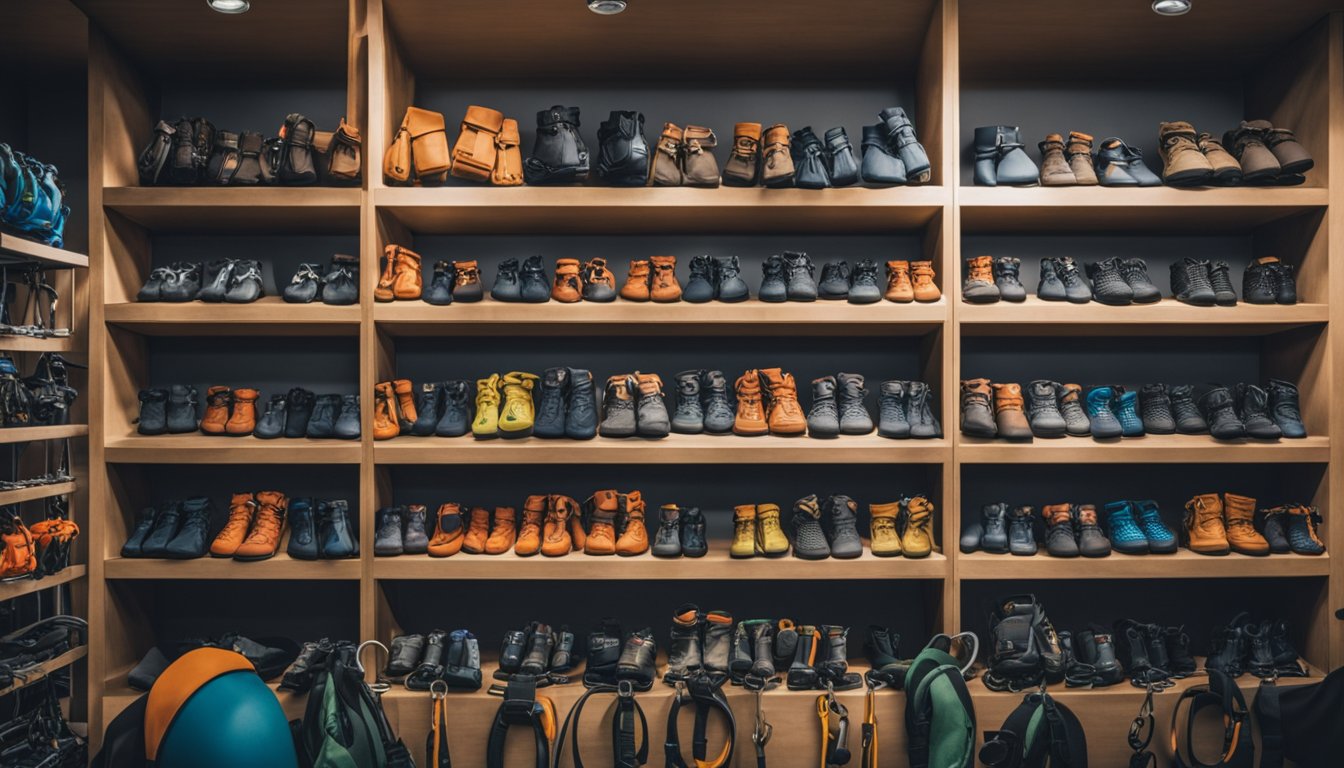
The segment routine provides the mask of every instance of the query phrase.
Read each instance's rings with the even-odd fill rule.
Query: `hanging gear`
[[[451,768],[451,760],[448,741],[447,707],[448,685],[441,680],[435,680],[430,686],[431,708],[431,723],[426,745],[426,768]]]
[[[1081,724],[1071,710],[1048,694],[1043,682],[1038,691],[1027,694],[1020,705],[1011,712],[998,731],[986,731],[979,755],[980,762],[988,768],[1044,768],[1048,766],[1066,766],[1070,768],[1087,768],[1087,749],[1085,735]]]
[[[504,699],[496,713],[487,742],[487,768],[504,768],[504,747],[510,725],[531,725],[535,740],[535,768],[551,768],[551,745],[555,736],[556,716],[554,703],[548,698],[536,694],[537,680],[527,674],[516,674],[511,677],[503,693]]]
[[[1256,718],[1261,730],[1261,768],[1282,768],[1285,758],[1304,768],[1323,768],[1337,764],[1340,755],[1344,753],[1344,729],[1339,728],[1338,713],[1344,712],[1344,667],[1331,672],[1322,682],[1280,688],[1271,680],[1261,681],[1254,703]]]
[[[862,751],[860,768],[878,768],[878,738],[876,714],[876,691],[887,686],[886,682],[869,678],[865,695],[865,712],[861,730]]]
[[[1173,708],[1170,732],[1170,744],[1175,768],[1252,768],[1255,764],[1255,752],[1250,714],[1241,691],[1232,678],[1217,669],[1207,670],[1209,684],[1192,687],[1183,692]],[[1216,762],[1206,763],[1198,759],[1193,752],[1195,722],[1199,711],[1210,706],[1221,708],[1224,727],[1222,748]],[[1190,703],[1186,713],[1185,728],[1187,748],[1185,755],[1181,751],[1178,738],[1181,707],[1188,699]]]
[[[595,694],[616,694],[616,705],[611,722],[613,768],[638,768],[647,764],[649,747],[648,725],[644,711],[635,698],[636,687],[630,680],[620,680],[616,686],[600,685],[589,688],[576,702],[561,726],[555,749],[556,765],[560,760],[567,734],[573,724],[573,737],[571,746],[572,768],[583,768],[579,743],[581,713],[586,701]],[[635,732],[636,716],[640,727],[640,736],[637,742]]]
[[[665,749],[666,765],[670,768],[689,768],[682,756],[677,721],[680,710],[684,704],[694,703],[696,711],[692,747],[695,768],[723,768],[731,764],[735,745],[736,725],[732,710],[722,689],[728,677],[699,672],[675,686],[675,694],[668,716]],[[726,743],[715,758],[708,761],[707,723],[711,711],[718,711],[726,721],[727,731]]]
[[[1162,689],[1150,684],[1138,714],[1132,722],[1127,737],[1129,746],[1133,751],[1129,763],[1129,768],[1157,768],[1157,757],[1149,748],[1155,730],[1156,722],[1154,715],[1153,694]]]
[[[765,691],[777,685],[779,681],[777,677],[766,679],[749,674],[743,678],[742,686],[747,690],[752,691],[755,701],[755,719],[752,739],[757,759],[757,768],[766,768],[766,755],[765,750],[773,732],[773,726],[766,720],[764,711],[762,698]]]
[[[817,711],[820,724],[820,768],[837,768],[849,762],[851,754],[848,748],[849,720],[847,708],[835,698],[833,688],[828,685],[828,691],[817,698]],[[835,729],[831,727],[831,715],[836,716],[837,722]]]

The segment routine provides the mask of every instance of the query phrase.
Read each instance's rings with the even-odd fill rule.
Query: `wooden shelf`
[[[374,305],[374,318],[379,328],[394,336],[499,335],[567,335],[594,332],[603,335],[725,335],[727,324],[733,333],[744,335],[921,335],[943,326],[949,312],[946,299],[933,303],[900,305],[888,302],[872,305],[857,305],[834,301],[767,303],[752,299],[741,303],[663,304],[620,301],[610,304],[586,302],[572,303],[517,304],[487,300],[476,303],[461,303],[439,308],[415,300]]]
[[[55,483],[11,490],[0,491],[0,507],[72,493],[76,490],[76,481]]]
[[[895,463],[936,464],[950,460],[949,440],[891,440],[874,435],[842,437],[830,440],[770,436],[752,437],[701,435],[674,435],[661,439],[599,437],[589,441],[545,440],[537,438],[476,440],[472,438],[402,437],[375,443],[374,457],[377,464],[697,464],[714,463],[747,464],[795,463],[800,464],[890,464]]]
[[[0,444],[12,444],[16,443],[84,436],[88,434],[88,426],[81,424],[69,425],[20,427],[0,429]]]
[[[158,336],[257,336],[312,336],[357,335],[361,316],[360,306],[334,306],[321,303],[305,304],[286,303],[280,296],[269,296],[247,304],[222,304],[199,302],[174,303],[162,302],[109,304],[104,308],[107,323],[145,335]]]
[[[237,561],[229,558],[204,557],[186,560],[143,558],[110,558],[103,564],[106,579],[133,580],[164,579],[199,580],[211,579],[252,580],[358,580],[360,576],[360,560],[354,559],[305,561],[292,558],[282,551],[269,560],[250,562]]]
[[[1178,579],[1272,577],[1315,577],[1328,575],[1330,568],[1329,553],[1316,557],[1290,554],[1255,557],[1233,553],[1225,556],[1200,555],[1183,548],[1172,554],[1156,555],[1130,555],[1115,553],[1103,558],[1057,558],[1043,552],[1027,557],[978,552],[956,555],[958,575],[963,579],[978,580],[1033,579]]]
[[[358,232],[362,191],[356,188],[308,187],[211,188],[196,187],[108,187],[103,190],[104,206],[155,232],[239,234],[283,233],[292,235],[313,233],[344,234]]]
[[[49,246],[14,234],[0,232],[0,261],[34,262],[45,268],[88,268],[89,260],[87,255]]]
[[[232,437],[197,434],[151,436],[131,435],[110,439],[104,444],[106,461],[117,463],[190,464],[241,464],[262,463],[285,464],[358,464],[361,458],[361,443],[356,440],[285,438],[263,440],[249,436]]]
[[[1097,303],[1079,304],[1041,300],[1030,295],[1024,303],[1001,302],[979,305],[964,303],[956,310],[964,336],[1140,336],[1267,335],[1303,326],[1327,323],[1329,318],[1328,306],[1324,304],[1268,305],[1239,304],[1234,307],[1196,307],[1168,298],[1150,305],[1110,306]]]
[[[55,587],[82,579],[87,575],[88,569],[87,565],[78,564],[68,566],[60,572],[54,575],[45,577],[39,580],[28,579],[6,582],[0,582],[0,601],[5,601]]]
[[[1311,187],[1248,187],[1187,189],[1166,187],[1140,188],[1070,187],[1056,188],[996,188],[971,186],[959,188],[957,193],[964,233],[1007,232],[1088,232],[1163,233],[1196,232],[1205,234],[1213,228],[1221,234],[1244,233],[1275,220],[1328,206],[1328,189]]]
[[[736,559],[729,557],[727,540],[715,540],[706,556],[698,558],[657,558],[650,554],[632,557],[590,556],[577,552],[561,557],[519,557],[511,552],[495,556],[460,553],[449,558],[432,558],[427,555],[407,555],[375,558],[373,572],[375,578],[385,580],[429,580],[452,579],[509,580],[576,579],[601,580],[774,580],[943,579],[949,574],[948,560],[939,552],[920,559],[875,557],[868,550],[858,559],[809,561],[792,557]]]
[[[24,678],[16,677],[15,682],[6,687],[0,687],[0,698],[40,681],[55,671],[66,667],[87,656],[88,650],[88,645],[82,645],[65,652],[43,663],[36,669],[26,673]]]
[[[75,340],[73,336],[46,338],[40,338],[16,335],[0,335],[0,350],[12,352],[31,352],[35,353],[52,352],[70,352],[75,350]]]
[[[766,231],[856,233],[912,232],[922,230],[951,200],[943,187],[849,188],[818,190],[719,187],[715,189],[679,187],[650,188],[566,187],[474,187],[380,188],[370,191],[375,204],[417,234],[497,233],[501,232],[558,234],[596,232],[607,234],[654,233],[693,230],[698,233],[748,233]]]
[[[1217,441],[1207,435],[1158,435],[1102,441],[1080,437],[1041,439],[1028,443],[1012,443],[996,440],[979,440],[957,435],[956,460],[961,464],[1104,463],[1324,463],[1330,460],[1330,438],[1320,436],[1278,441]]]

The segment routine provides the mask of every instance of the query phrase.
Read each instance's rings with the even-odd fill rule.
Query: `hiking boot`
[[[1177,385],[1170,388],[1170,397],[1172,408],[1176,423],[1176,432],[1183,434],[1202,434],[1208,432],[1208,425],[1198,407],[1195,400],[1194,389],[1193,385]]]
[[[437,511],[434,532],[428,543],[427,552],[430,557],[447,557],[456,554],[463,549],[466,542],[466,533],[459,504],[446,503],[441,505]],[[485,538],[488,534],[488,511],[481,509],[482,521],[480,528],[473,540],[474,544],[479,547],[476,552],[483,548]],[[477,509],[473,511],[473,524]]]
[[[1225,555],[1231,552],[1224,523],[1222,499],[1216,494],[1197,495],[1185,504],[1186,514],[1183,521],[1182,538],[1186,546],[1193,552],[1209,555]]]
[[[565,410],[566,392],[569,379],[569,368],[550,368],[545,370],[541,378],[539,402],[533,433],[540,438],[560,438],[565,436],[566,414]]]
[[[656,557],[678,557],[682,555],[680,536],[681,521],[679,507],[675,504],[665,504],[660,507],[659,514],[659,526],[655,534],[651,553]]]
[[[606,259],[595,257],[585,263],[581,275],[583,285],[582,292],[582,300],[603,303],[607,303],[615,300],[617,293],[614,274],[606,267]]]
[[[784,373],[778,368],[760,369],[759,374],[769,388],[769,403],[767,418],[770,433],[777,435],[801,435],[805,433],[807,425],[805,415],[798,401],[796,386],[792,374]]]
[[[1080,552],[1074,526],[1074,520],[1071,504],[1056,504],[1043,507],[1042,514],[1046,527],[1046,552],[1052,556],[1059,557],[1078,557]]]
[[[259,390],[245,388],[233,390],[233,405],[231,414],[225,426],[226,433],[231,436],[241,436],[250,435],[256,427],[256,403],[260,396]]]
[[[848,496],[838,495],[829,497],[826,501],[829,512],[830,524],[830,548],[832,557],[840,559],[853,559],[862,555],[862,542],[857,531],[857,504]]]
[[[1213,170],[1212,183],[1224,186],[1232,186],[1240,183],[1243,176],[1241,167],[1237,160],[1225,149],[1221,141],[1208,132],[1200,132],[1196,139],[1196,143]]]
[[[313,439],[326,438],[331,438],[335,436],[335,423],[341,409],[342,397],[336,394],[315,395],[311,418],[308,419],[306,436]]]
[[[470,554],[481,554],[485,552],[487,542],[491,534],[492,514],[490,510],[480,507],[472,507],[470,514],[470,518],[460,549]],[[431,541],[430,553],[434,555],[434,545]],[[442,508],[439,513],[442,515]]]
[[[897,556],[902,554],[901,537],[897,527],[902,504],[895,502],[869,505],[870,519],[870,548],[873,555],[881,557]]]
[[[729,400],[726,380],[721,371],[714,370],[702,372],[700,376],[700,390],[704,415],[704,431],[713,434],[725,434],[733,431],[735,412]]]
[[[785,263],[782,257],[778,255],[770,255],[762,262],[762,270],[763,274],[758,295],[759,301],[774,303],[787,301],[788,297]]]
[[[1149,551],[1154,554],[1167,554],[1176,552],[1178,547],[1178,538],[1162,519],[1157,502],[1149,499],[1132,502],[1136,509],[1137,519],[1147,540]]]
[[[1325,546],[1319,537],[1318,529],[1321,519],[1318,508],[1292,504],[1287,510],[1287,535],[1292,553],[1300,555],[1316,556],[1325,553]]]
[[[1242,121],[1238,128],[1225,132],[1223,139],[1223,146],[1229,149],[1241,166],[1243,182],[1248,185],[1270,183],[1280,175],[1282,168],[1274,153],[1266,146],[1264,130],[1259,126],[1270,127],[1266,121]]]
[[[1002,299],[1011,302],[1024,302],[1027,296],[1025,288],[1020,281],[1020,259],[1009,257],[998,257],[993,263],[994,282]]]
[[[1172,263],[1170,268],[1172,292],[1178,301],[1195,306],[1213,306],[1217,298],[1211,282],[1209,262],[1186,257],[1179,261]]]
[[[681,542],[682,554],[687,557],[695,558],[702,557],[707,553],[708,548],[706,536],[706,520],[698,507],[690,507],[682,510],[681,515]]]
[[[928,556],[933,550],[933,519],[934,505],[924,496],[918,495],[905,500],[906,515],[905,528],[901,540],[901,546],[905,556],[911,558],[920,558]]]
[[[668,653],[667,667],[664,673],[664,680],[673,682],[684,681],[703,667],[702,635],[704,619],[696,605],[687,603],[679,607],[673,616]]]
[[[928,439],[943,437],[941,427],[934,413],[931,401],[931,389],[928,384],[924,382],[913,381],[908,383],[908,410],[907,415],[910,421],[910,436],[916,439]]]
[[[211,557],[233,557],[250,530],[256,513],[257,505],[254,495],[250,493],[235,493],[231,498],[228,518],[223,528],[215,537],[209,548]],[[398,545],[401,538],[398,534]]]
[[[880,419],[877,429],[879,436],[896,439],[911,437],[911,426],[906,409],[906,382],[898,380],[883,381],[880,387],[879,408]]]
[[[1097,387],[1088,392],[1085,403],[1092,436],[1099,439],[1106,439],[1122,437],[1123,427],[1112,409],[1112,403],[1115,398],[1114,391],[1109,387]]]
[[[1257,556],[1268,555],[1270,551],[1269,542],[1254,528],[1255,506],[1255,499],[1231,493],[1223,493],[1223,510],[1226,528],[1227,542],[1232,551],[1247,555]]]
[[[627,437],[635,435],[637,430],[636,410],[632,377],[628,375],[619,374],[610,377],[607,381],[603,403],[603,418],[598,430],[602,437]]]
[[[181,506],[181,524],[174,536],[169,540],[162,550],[161,556],[173,559],[194,559],[204,556],[207,550],[208,532],[213,509],[209,497],[195,497],[184,500]]]
[[[1243,297],[1247,303],[1267,305],[1276,303],[1279,290],[1280,267],[1281,263],[1276,257],[1266,256],[1255,260],[1248,265],[1243,274]]]
[[[1050,257],[1040,259],[1039,276],[1037,298],[1046,301],[1064,301],[1066,297],[1066,289],[1057,272],[1057,264],[1055,259]]]
[[[1230,267],[1226,261],[1217,261],[1211,263],[1209,267],[1209,274],[1210,284],[1214,292],[1214,301],[1219,306],[1236,306],[1237,298],[1230,276]]]
[[[964,435],[982,438],[993,438],[997,436],[996,420],[991,406],[992,386],[990,380],[981,378],[961,381],[961,430]]]
[[[1138,393],[1123,391],[1123,387],[1116,387],[1115,390],[1119,396],[1112,399],[1111,404],[1112,409],[1121,426],[1122,436],[1128,437],[1144,436],[1144,425],[1138,413]]]
[[[1159,123],[1160,154],[1164,164],[1162,176],[1164,182],[1171,186],[1198,186],[1208,184],[1213,180],[1214,172],[1213,166],[1200,149],[1194,127],[1190,123],[1181,121]]]
[[[867,391],[864,387],[864,377],[859,374],[840,373],[836,378],[839,392],[838,401],[840,414],[839,421],[840,433],[848,435],[863,435],[870,434],[874,428],[871,417],[865,406]]]
[[[400,430],[394,386],[392,382],[379,382],[375,387],[374,440],[384,440],[394,438],[400,434]]]
[[[1093,137],[1083,133],[1074,131],[1069,134],[1065,152],[1070,167],[1076,180],[1076,185],[1087,186],[1096,186],[1098,182],[1092,159],[1092,149]]]
[[[471,388],[470,381],[445,381],[437,385],[439,393],[439,415],[433,425],[432,434],[442,437],[457,437],[467,433],[472,420],[469,411]]]
[[[620,556],[634,556],[646,553],[650,547],[645,520],[645,504],[639,491],[631,491],[618,496],[618,536],[616,544],[616,553]]]
[[[684,300],[691,303],[705,303],[714,299],[717,293],[716,262],[712,256],[706,255],[699,255],[690,260],[690,277],[683,292]]]
[[[1133,302],[1139,304],[1154,303],[1160,301],[1162,297],[1160,290],[1152,283],[1148,274],[1146,262],[1137,258],[1119,260],[1119,269],[1122,277],[1133,293]]]
[[[826,376],[812,381],[812,403],[807,419],[808,435],[815,438],[834,438],[840,434],[840,423],[835,391],[837,386],[836,377]]]
[[[167,392],[167,402],[164,411],[164,424],[169,434],[183,434],[197,431],[199,424],[197,413],[198,394],[195,386],[175,384],[170,386]],[[280,414],[281,422],[281,432],[283,432],[283,420],[284,412],[282,407]]]
[[[1276,303],[1283,305],[1294,305],[1298,302],[1294,266],[1280,261],[1274,268],[1277,273],[1277,282]]]
[[[652,274],[650,261],[646,259],[632,259],[630,263],[627,278],[621,289],[619,294],[621,298],[629,301],[646,302],[651,299],[650,287]]]
[[[416,407],[417,418],[411,429],[411,434],[419,436],[429,436],[434,434],[437,425],[442,416],[444,397],[443,384],[432,382],[424,382],[421,386]]]
[[[483,296],[483,287],[480,277],[478,262],[474,260],[452,262],[454,274],[453,300],[466,303],[479,302]]]
[[[594,493],[588,503],[590,523],[584,545],[584,554],[599,556],[616,554],[616,522],[619,506],[619,496],[615,490],[602,490]]]
[[[498,428],[501,380],[498,374],[491,374],[490,378],[477,380],[477,391],[475,403],[475,418],[471,426],[472,435],[477,439],[491,439],[498,436]]]
[[[166,408],[169,395],[168,391],[163,389],[139,390],[140,411],[137,421],[137,432],[142,435],[154,436],[167,433]]]
[[[992,256],[979,256],[966,259],[966,274],[963,282],[962,293],[962,300],[971,303],[994,303],[1000,299],[1000,291],[994,280],[994,260]]]
[[[911,279],[910,262],[902,260],[891,260],[886,262],[887,278],[887,284],[884,296],[886,300],[898,303],[908,303],[914,301],[914,293]]]
[[[598,433],[598,403],[591,372],[584,369],[568,368],[568,392],[565,413],[565,436],[570,439],[581,440],[593,439]]]
[[[682,371],[676,375],[677,389],[677,398],[675,410],[671,418],[671,431],[681,434],[698,434],[704,431],[704,411],[701,400],[701,379],[705,371]]]
[[[427,550],[429,538],[427,530],[427,509],[424,505],[414,504],[404,508],[404,532],[402,536],[402,549],[405,554],[424,554]]]
[[[756,370],[747,370],[735,383],[737,407],[733,428],[734,433],[741,436],[756,436],[768,434],[770,430],[766,419],[762,393],[760,372]]]
[[[348,502],[344,500],[317,500],[317,539],[319,556],[325,559],[343,559],[358,557],[358,543],[354,532],[355,526],[351,521]]]
[[[1078,538],[1078,548],[1081,555],[1085,557],[1103,557],[1109,555],[1111,551],[1111,543],[1103,533],[1100,527],[1095,506],[1090,504],[1071,505]]]
[[[733,523],[733,536],[730,547],[730,556],[734,558],[746,558],[753,557],[756,553],[756,506],[752,504],[739,505],[734,508]]]
[[[1299,403],[1299,392],[1295,385],[1284,380],[1270,379],[1268,386],[1268,408],[1273,421],[1279,428],[1283,437],[1296,439],[1306,437],[1307,433],[1302,420]]]
[[[1246,436],[1246,426],[1235,413],[1233,395],[1227,388],[1220,385],[1213,385],[1200,396],[1198,402],[1200,412],[1209,426],[1209,432],[1217,440],[1235,440]]]
[[[816,300],[818,295],[818,287],[814,277],[815,268],[811,260],[806,253],[786,251],[783,256],[787,287],[787,299],[791,301],[801,301],[808,302]]]
[[[1023,411],[1024,402],[1020,385],[1013,383],[993,383],[995,420],[998,436],[1008,441],[1031,441],[1032,431]]]
[[[1100,303],[1113,306],[1122,306],[1132,303],[1134,296],[1133,291],[1125,281],[1120,271],[1118,258],[1111,258],[1086,265],[1087,276],[1092,281],[1093,298]]]
[[[1048,134],[1044,141],[1039,142],[1038,148],[1042,155],[1042,162],[1040,172],[1040,182],[1042,186],[1071,186],[1077,184],[1077,179],[1064,153],[1064,140],[1060,134]]]
[[[1156,384],[1144,385],[1139,392],[1139,412],[1141,416],[1141,426],[1144,433],[1156,435],[1174,434],[1176,430],[1176,423],[1166,385]]]
[[[1064,286],[1066,300],[1071,303],[1082,304],[1089,303],[1092,297],[1092,290],[1084,278],[1075,260],[1071,257],[1057,257],[1054,262],[1056,275]]]
[[[557,301],[564,303],[575,303],[583,300],[583,287],[580,275],[580,265],[578,260],[570,258],[557,259],[551,297]]]
[[[1293,132],[1289,129],[1272,127],[1267,121],[1250,121],[1249,125],[1259,128],[1262,132],[1263,139],[1279,163],[1281,174],[1303,174],[1314,167],[1314,161],[1305,148],[1297,141]]]
[[[826,559],[830,556],[831,550],[820,522],[821,511],[817,496],[809,495],[795,502],[790,520],[790,524],[793,530],[793,555],[801,559],[810,560]]]
[[[285,438],[300,438],[306,435],[308,426],[315,404],[315,394],[306,390],[298,387],[290,389],[286,397],[286,414],[284,432]]]
[[[337,396],[340,401],[339,411],[334,424],[332,436],[338,439],[346,439],[355,440],[359,439],[361,426],[360,411],[360,401],[358,395]]]
[[[545,496],[531,496],[526,499],[514,547],[515,554],[521,557],[529,557],[540,553],[542,535],[542,527],[547,509],[547,501]]]
[[[268,559],[274,556],[279,546],[285,526],[288,500],[284,493],[267,491],[256,494],[257,510],[250,530],[247,536],[235,551],[234,558],[241,561],[255,561]]]
[[[1028,388],[1026,412],[1032,433],[1036,436],[1046,438],[1063,437],[1067,432],[1067,426],[1064,416],[1060,413],[1056,398],[1056,386],[1054,382],[1043,380],[1037,380],[1030,383]]]
[[[1135,518],[1133,504],[1128,501],[1115,501],[1104,505],[1112,544],[1116,552],[1132,555],[1140,555],[1149,553],[1148,540]]]
[[[851,274],[848,292],[848,303],[862,305],[875,303],[881,300],[883,294],[878,282],[878,269],[876,263],[870,259],[863,259],[856,263]]]
[[[545,507],[545,514],[540,551],[545,557],[554,557],[566,555],[577,548],[571,535],[571,529],[579,514],[576,503],[568,497],[560,495],[529,497],[525,502],[525,510],[539,506]]]
[[[1089,436],[1091,432],[1091,424],[1081,404],[1081,387],[1077,384],[1065,384],[1055,383],[1055,391],[1060,412],[1065,421],[1067,433],[1072,436]]]
[[[682,297],[682,288],[677,279],[676,272],[676,257],[668,255],[659,255],[650,257],[652,272],[650,296],[654,302],[665,303],[680,301]]]
[[[1273,440],[1283,436],[1279,426],[1268,416],[1268,395],[1266,391],[1253,384],[1238,383],[1235,388],[1236,410],[1238,416],[1245,426],[1246,434],[1252,438]]]
[[[941,297],[941,292],[935,281],[936,273],[932,261],[911,261],[911,271],[913,279],[913,291],[915,301],[923,303],[938,301]]]
[[[972,553],[981,549],[981,542],[983,534],[983,525],[979,518],[965,523],[962,528],[959,543],[959,548],[962,553]]]
[[[1128,145],[1121,139],[1112,137],[1102,141],[1098,147],[1095,157],[1094,166],[1102,186],[1149,187],[1162,185],[1162,179],[1150,170],[1143,161],[1141,151]]]
[[[207,389],[206,396],[206,409],[200,423],[200,429],[204,434],[222,435],[227,433],[226,429],[233,403],[233,391],[228,386],[212,386]]]
[[[551,294],[551,282],[545,271],[543,259],[540,255],[535,254],[530,256],[523,262],[519,279],[519,285],[518,296],[524,303],[544,303],[550,300]]]
[[[399,506],[391,506],[378,509],[375,516],[375,532],[374,553],[376,557],[397,556],[404,554],[403,516],[406,508]],[[229,521],[232,522],[232,513]]]
[[[500,262],[496,270],[496,277],[490,293],[491,298],[496,301],[513,303],[522,301],[522,294],[519,271],[519,261],[515,258],[509,258]],[[431,287],[425,298],[426,302],[432,304],[441,304],[445,298],[451,304],[451,282],[448,276],[450,265],[445,261],[438,261],[435,265]],[[445,297],[443,290],[447,286],[448,292]],[[430,298],[437,293],[437,300]]]
[[[1287,535],[1289,505],[1284,505],[1262,511],[1261,533],[1266,540],[1272,554],[1285,554],[1291,552],[1291,547]]]
[[[532,391],[539,377],[534,374],[514,371],[506,374],[502,380],[504,402],[501,408],[498,423],[499,436],[508,439],[526,437],[532,434],[534,424],[535,414]]]
[[[168,544],[178,532],[183,515],[181,502],[169,502],[160,506],[153,519],[151,528],[142,541],[139,556],[157,558],[166,556],[166,548]]]
[[[718,257],[716,261],[717,297],[719,301],[727,303],[735,303],[747,300],[750,296],[749,289],[746,283],[740,276],[740,262],[737,256]]]
[[[1000,554],[1007,553],[1009,549],[1008,517],[1009,509],[1008,505],[1004,503],[992,503],[981,508],[981,532],[979,544],[981,549],[987,553]]]
[[[637,371],[632,375],[629,385],[630,389],[637,394],[636,410],[637,434],[642,437],[662,438],[671,434],[670,420],[663,397],[662,382],[658,374],[644,374]]]
[[[1017,506],[1012,508],[1008,520],[1008,541],[1007,548],[1010,554],[1017,556],[1029,556],[1037,554],[1038,548],[1035,533],[1034,524],[1036,513],[1034,507],[1028,506]]]
[[[767,503],[756,506],[756,517],[754,534],[755,538],[755,552],[766,557],[778,557],[788,554],[789,548],[789,542],[781,527],[781,513],[778,505]]]
[[[287,553],[292,558],[302,560],[316,560],[319,555],[317,536],[316,511],[313,498],[300,498],[290,500],[288,511],[288,522],[290,530],[287,547]]]
[[[824,300],[842,300],[848,297],[851,275],[849,266],[847,261],[842,260],[834,262],[828,262],[823,266],[821,279],[819,283],[818,296]]]

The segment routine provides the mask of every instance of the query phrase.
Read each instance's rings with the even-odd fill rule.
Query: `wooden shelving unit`
[[[360,319],[359,306],[335,306],[324,304],[297,305],[285,303],[280,296],[268,296],[246,305],[213,304],[197,302],[183,303],[131,303],[109,304],[104,308],[107,324],[148,336],[199,336],[222,335],[272,336],[357,336]]]
[[[71,565],[55,575],[46,577],[40,580],[28,579],[0,583],[0,600],[7,600],[83,579],[88,573],[88,565]]]
[[[38,682],[57,670],[65,668],[86,657],[89,651],[89,646],[83,645],[65,652],[43,663],[36,669],[27,673],[23,679],[18,679],[9,686],[0,687],[0,697],[13,693]]]
[[[1320,577],[1330,575],[1331,563],[1328,554],[1318,557],[1288,554],[1265,557],[1255,557],[1233,553],[1225,556],[1200,555],[1183,548],[1169,555],[1127,555],[1114,552],[1103,558],[1053,558],[1042,550],[1033,556],[1002,555],[979,552],[957,555],[959,576],[963,579],[980,580],[997,580],[1009,575],[1021,579],[1188,579],[1237,578],[1252,573],[1257,577]]]

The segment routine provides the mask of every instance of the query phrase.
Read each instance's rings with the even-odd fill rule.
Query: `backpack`
[[[1032,692],[1025,696],[1022,703],[1010,714],[998,731],[987,731],[979,755],[980,761],[989,768],[1082,768],[1087,767],[1087,748],[1084,730],[1076,716],[1063,704],[1056,701],[1046,692]]]
[[[310,768],[415,768],[408,749],[392,733],[381,704],[364,680],[364,671],[353,643],[341,643],[327,656],[324,666],[316,672],[307,700],[303,719],[293,724],[301,764]]]
[[[7,512],[7,519],[0,520],[0,580],[9,580],[33,577],[37,573],[38,565],[34,537],[17,513],[17,505]]]
[[[1031,594],[1022,594],[1005,598],[991,613],[989,621],[990,629],[990,656],[984,678],[986,687],[994,691],[1022,691],[1039,686],[1042,681],[1057,682],[1062,681],[1068,662],[1063,645],[1045,613],[1043,605]]]
[[[907,751],[910,768],[974,768],[976,733],[974,706],[959,663],[948,651],[951,639],[944,635],[937,637],[912,661],[905,678],[906,703],[905,720],[907,735]]]
[[[1336,764],[1344,750],[1344,667],[1332,672],[1316,684],[1279,687],[1269,680],[1263,680],[1258,689],[1253,706],[1261,732],[1261,768],[1282,768],[1285,757],[1301,768],[1325,768]]]

